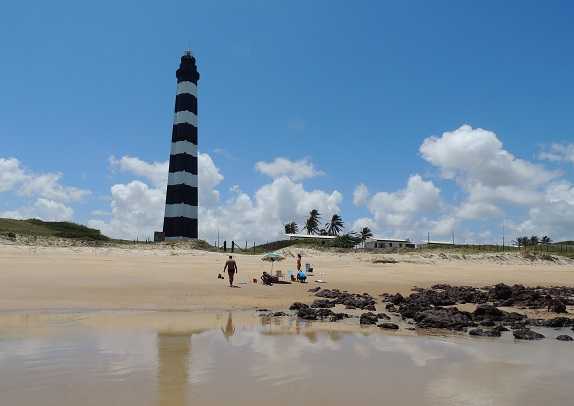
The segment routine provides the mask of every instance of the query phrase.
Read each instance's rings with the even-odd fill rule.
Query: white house
[[[389,238],[373,237],[366,240],[363,246],[368,249],[385,249],[408,248],[416,248],[416,245],[408,239],[397,239]]]

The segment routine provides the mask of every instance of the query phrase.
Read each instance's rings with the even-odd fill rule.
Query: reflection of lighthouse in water
[[[158,361],[158,406],[184,406],[188,404],[186,400],[187,396],[188,382],[188,370],[191,354],[191,334],[185,334],[180,335],[174,334],[166,334],[160,333],[157,337]]]
[[[171,148],[163,230],[166,240],[193,239],[198,239],[198,160],[197,155],[198,133],[197,98],[197,84],[199,77],[194,56],[188,51],[182,56],[179,68],[176,72],[177,86]]]

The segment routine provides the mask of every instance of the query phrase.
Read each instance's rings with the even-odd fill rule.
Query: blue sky
[[[242,218],[240,227],[219,226],[233,239],[268,239],[276,235],[255,230],[275,226],[289,218],[300,221],[307,206],[314,201],[327,214],[339,210],[351,229],[358,218],[381,234],[422,238],[431,228],[440,240],[454,231],[468,240],[495,240],[503,218],[514,233],[548,233],[560,238],[573,237],[563,219],[574,217],[573,160],[569,159],[574,137],[571,120],[574,109],[574,57],[572,53],[574,6],[570,1],[483,1],[356,1],[227,1],[8,2],[0,15],[0,43],[2,51],[0,70],[0,159],[17,159],[20,179],[37,179],[43,174],[61,174],[54,187],[83,189],[77,197],[59,197],[49,191],[22,189],[26,180],[5,180],[14,174],[5,169],[4,188],[0,182],[0,213],[14,217],[40,216],[68,218],[82,223],[99,224],[112,235],[125,226],[129,234],[144,234],[155,228],[160,195],[149,196],[150,190],[139,191],[154,202],[136,209],[146,211],[147,221],[131,228],[121,211],[133,212],[128,201],[117,201],[111,188],[138,180],[152,189],[162,189],[162,183],[150,181],[148,164],[168,160],[176,70],[182,50],[192,48],[201,74],[199,99],[200,149],[216,178],[206,185],[219,193],[207,207],[205,224],[232,222],[244,195],[251,200],[247,208],[268,219],[267,223]],[[500,186],[475,166],[465,167],[460,150],[443,143],[437,146],[459,155],[455,164],[436,151],[424,155],[420,149],[426,139],[456,130],[464,124],[490,131],[503,146],[493,146],[491,136],[470,131],[467,141],[485,140],[482,159],[498,161],[501,150],[549,174],[525,186],[513,176],[500,194],[538,193],[531,198],[483,197]],[[324,196],[295,195],[298,210],[269,207],[255,200],[259,190],[276,183],[282,175],[292,181],[282,193],[296,193],[292,186],[302,184],[305,191],[324,191]],[[271,177],[255,169],[256,162],[272,162],[279,156],[322,173],[300,179],[280,170]],[[401,208],[429,182],[440,192],[420,199],[437,201],[406,212]],[[370,191],[361,204],[353,204],[353,192],[361,182]],[[471,215],[456,215],[469,201],[482,207]],[[418,174],[423,183],[408,190],[408,179]],[[510,162],[501,171],[529,171]],[[559,216],[551,222],[540,217],[549,211]],[[204,238],[212,239],[214,227],[203,229]],[[120,160],[127,156],[141,160],[136,164]],[[47,211],[37,212],[39,198]],[[469,191],[470,183],[484,192]],[[466,131],[454,134],[462,141]]]

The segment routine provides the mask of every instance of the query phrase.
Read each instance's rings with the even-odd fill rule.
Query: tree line
[[[552,243],[552,239],[548,236],[539,237],[535,235],[529,237],[527,236],[518,237],[514,242],[518,247],[536,246],[541,244],[545,245],[550,244]]]

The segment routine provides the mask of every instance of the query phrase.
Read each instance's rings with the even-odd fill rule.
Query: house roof
[[[372,238],[368,238],[367,241],[382,241],[397,242],[410,243],[410,240],[406,239],[387,238],[383,237],[370,237]]]
[[[298,238],[305,239],[303,238],[314,239],[334,239],[337,237],[335,236],[322,235],[308,234],[284,234],[288,237]]]

